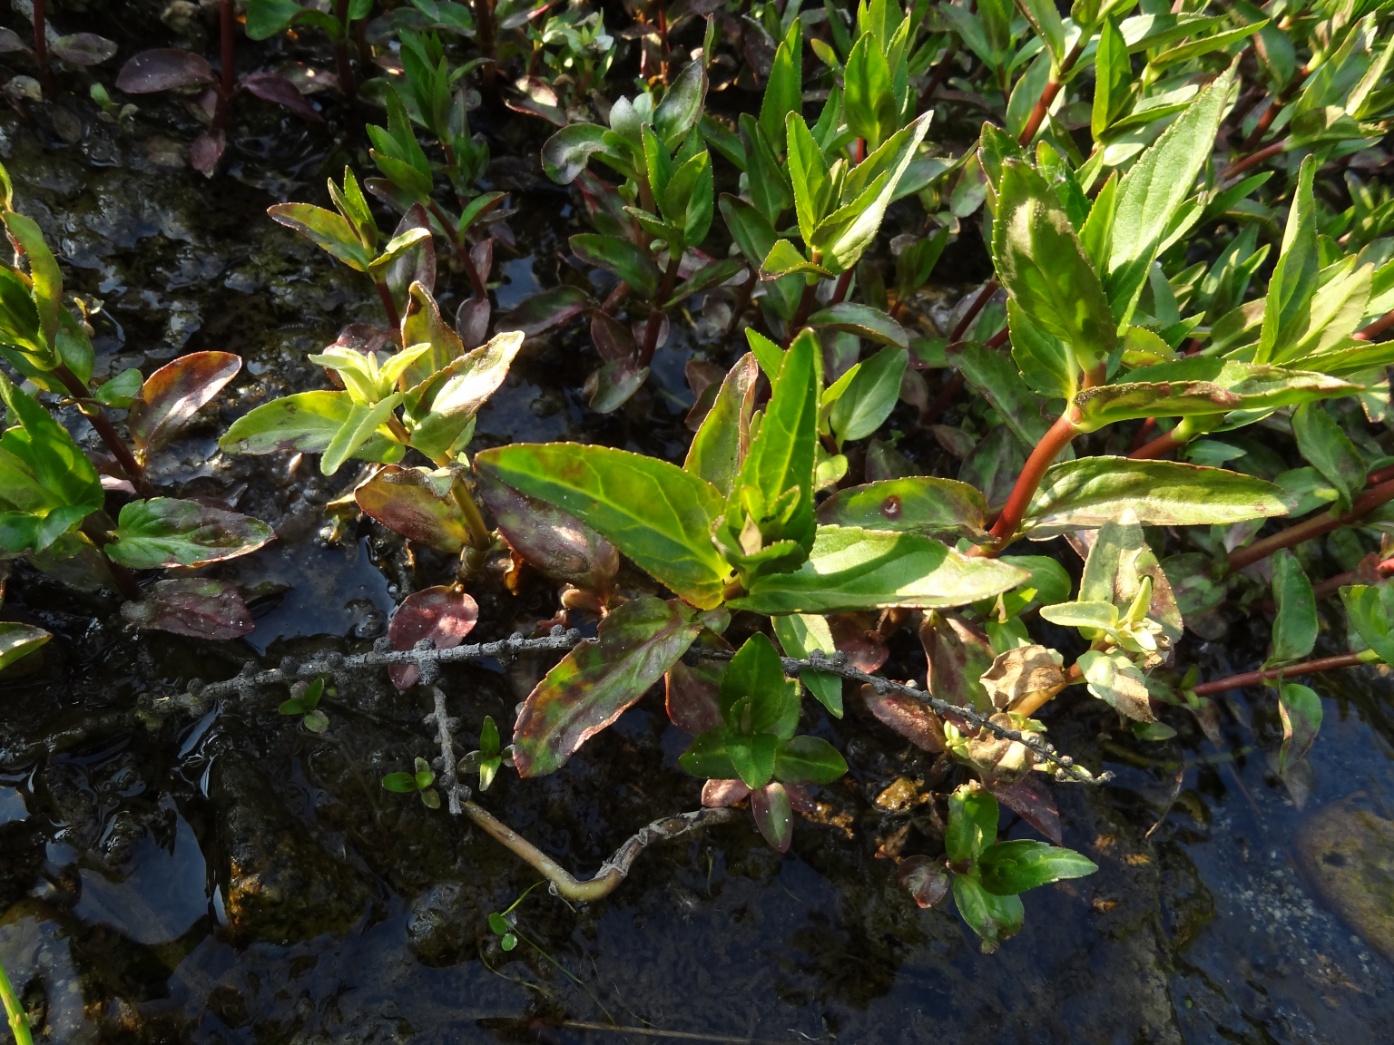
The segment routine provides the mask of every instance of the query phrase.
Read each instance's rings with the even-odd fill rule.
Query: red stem
[[[659,292],[654,302],[645,331],[645,339],[641,349],[639,361],[641,366],[649,366],[657,348],[657,341],[663,318],[662,304],[670,298],[673,292],[682,258],[681,253],[674,253],[670,258]]]
[[[1080,57],[1089,38],[1089,34],[1081,34],[1078,43],[1062,62],[1059,70],[1048,82],[1032,111],[1018,139],[1019,145],[1025,147],[1033,140],[1045,119],[1052,103],[1063,86],[1065,77]]]
[[[801,330],[812,311],[816,300],[817,280],[813,282],[806,284],[794,317],[789,326],[784,347],[788,348]]]
[[[61,365],[52,372],[76,400],[79,408],[143,498],[153,496],[155,492],[144,476],[144,470],[130,449],[104,414],[98,404],[91,400],[89,391],[83,382],[65,365]]]
[[[949,335],[949,341],[951,345],[961,341],[972,323],[999,288],[999,283],[993,278],[985,284],[966,310]]]
[[[221,79],[221,89],[222,97],[219,103],[220,109],[226,105],[226,100],[231,98],[236,85],[235,66],[235,33],[234,4],[233,0],[221,0],[220,7]]]
[[[1221,175],[1221,181],[1226,181],[1241,174],[1258,165],[1268,159],[1285,151],[1287,147],[1287,140],[1279,140],[1231,164]]]
[[[1229,556],[1228,565],[1230,572],[1236,572],[1282,549],[1291,547],[1339,528],[1353,524],[1394,498],[1394,480],[1389,480],[1374,487],[1355,500],[1350,509],[1342,513],[1327,513],[1304,520],[1269,537],[1237,550]]]
[[[1259,684],[1265,681],[1315,673],[1338,668],[1351,667],[1370,662],[1364,653],[1347,653],[1313,660],[1283,667],[1243,673],[1195,686],[1192,691],[1199,696],[1209,696],[1240,688]]]
[[[1377,337],[1394,326],[1394,309],[1384,315],[1353,335],[1355,339],[1366,341],[1372,341]]]
[[[1138,460],[1154,460],[1159,459],[1179,448],[1183,443],[1177,436],[1175,428],[1160,435],[1128,454],[1129,459]]]
[[[386,312],[395,337],[400,343],[401,333],[401,322],[400,315],[393,300],[389,289],[385,282],[377,281],[375,285],[381,302]]]
[[[1012,490],[1006,503],[990,531],[992,544],[975,546],[968,554],[981,557],[995,557],[1003,551],[1016,533],[1032,498],[1039,486],[1045,472],[1058,456],[1080,432],[1071,416],[1075,411],[1072,407],[1059,417],[1030,455]]]
[[[1313,589],[1314,598],[1323,599],[1337,593],[1340,588],[1350,584],[1363,583],[1362,577],[1368,577],[1368,568],[1348,571],[1331,577],[1315,585]],[[1375,564],[1373,572],[1381,578],[1394,577],[1394,557]]]

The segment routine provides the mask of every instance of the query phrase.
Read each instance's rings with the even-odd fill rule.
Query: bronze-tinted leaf
[[[546,502],[527,496],[496,480],[480,475],[479,495],[493,515],[498,530],[518,554],[546,576],[601,595],[609,594],[619,567],[619,553],[611,543],[574,517]]]
[[[894,690],[879,693],[870,684],[862,687],[862,694],[868,710],[881,722],[912,743],[926,751],[937,753],[945,749],[942,721],[924,701]]]
[[[457,554],[471,543],[469,530],[451,492],[455,477],[450,469],[431,470],[388,465],[355,490],[355,498],[360,508],[369,516],[395,532],[447,554]]]
[[[1062,827],[1059,812],[1044,775],[1040,773],[1031,773],[1023,778],[1010,784],[994,783],[991,787],[991,791],[1001,804],[1014,812],[1056,845],[1063,845]]]
[[[147,588],[141,601],[124,603],[121,608],[122,617],[138,628],[164,631],[188,637],[218,640],[236,639],[254,631],[253,620],[237,588],[230,583],[206,578],[181,578],[161,581]]]
[[[89,66],[100,64],[115,55],[118,49],[116,43],[102,36],[91,33],[77,33],[60,37],[52,42],[50,49],[55,56],[74,65]]]
[[[514,761],[521,777],[545,775],[561,767],[591,736],[613,723],[625,710],[643,696],[683,654],[703,628],[701,620],[676,600],[668,602],[652,597],[642,597],[624,604],[601,624],[597,640],[575,647],[537,686],[524,703],[515,726]]]
[[[793,813],[790,797],[783,784],[776,782],[771,782],[751,792],[751,812],[762,835],[771,847],[782,853],[787,852],[792,841]]]
[[[388,637],[394,650],[410,650],[422,639],[431,639],[438,650],[457,647],[473,629],[478,617],[478,605],[469,594],[443,585],[418,591],[408,596],[397,609],[388,625]],[[420,679],[420,669],[414,664],[389,665],[389,677],[397,690],[406,691]]]
[[[228,352],[202,351],[180,357],[156,370],[142,385],[140,395],[132,402],[128,423],[130,435],[139,452],[146,456],[170,442],[202,406],[206,405],[241,370],[242,358]]]
[[[952,876],[942,864],[925,856],[911,856],[901,861],[897,867],[897,879],[902,888],[906,889],[919,907],[925,909],[936,905],[946,898],[951,888]]]
[[[708,779],[703,786],[701,796],[701,804],[707,808],[721,808],[733,806],[749,796],[750,790],[740,779]]]
[[[531,337],[560,325],[589,308],[594,303],[589,295],[577,288],[563,285],[532,295],[500,318],[500,325],[512,329],[521,330],[526,336]]]
[[[969,707],[981,713],[991,713],[992,705],[979,679],[991,666],[995,655],[985,634],[956,615],[944,613],[926,614],[920,629],[920,637],[928,660],[930,690],[938,697],[957,705]]]
[[[720,685],[726,662],[709,658],[699,658],[692,665],[681,659],[670,668],[665,677],[666,706],[670,722],[691,736],[722,728],[723,724],[719,700]],[[696,641],[698,647],[730,650],[731,646],[727,641],[711,632],[706,632]]]
[[[215,82],[216,77],[208,61],[193,52],[181,49],[149,49],[135,55],[125,63],[117,77],[116,86],[121,91],[134,94],[150,93]]]
[[[267,72],[253,72],[241,78],[239,86],[258,98],[279,106],[308,121],[319,123],[323,122],[323,118],[310,101],[305,97],[291,80],[278,74]]]

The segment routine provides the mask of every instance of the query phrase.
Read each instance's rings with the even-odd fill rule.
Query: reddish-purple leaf
[[[421,639],[432,639],[437,649],[455,648],[473,629],[478,617],[478,605],[468,593],[443,586],[437,586],[413,593],[406,598],[394,613],[388,628],[388,637],[394,650],[411,650]],[[414,664],[389,665],[389,677],[397,690],[406,691],[420,679],[420,669]]]
[[[388,264],[383,275],[393,299],[404,316],[403,328],[405,333],[406,318],[415,303],[409,299],[412,286],[419,283],[428,297],[433,293],[437,275],[437,261],[433,237],[427,236],[410,245]],[[391,240],[418,228],[431,230],[430,216],[419,203],[411,206],[405,213],[394,230]],[[422,338],[403,341],[409,346],[427,339]],[[446,359],[433,369],[446,365],[451,359]]]
[[[897,691],[877,692],[870,684],[862,687],[862,693],[868,709],[881,722],[923,750],[937,753],[944,750],[944,735],[941,721],[925,702]]]
[[[943,865],[925,856],[912,856],[900,861],[897,870],[897,878],[899,883],[912,897],[920,908],[925,909],[939,904],[948,895],[953,879]]]
[[[199,135],[191,145],[190,156],[190,167],[210,178],[215,172],[226,146],[226,134],[221,130],[213,130]]]
[[[89,66],[100,64],[113,56],[117,50],[117,45],[112,41],[96,34],[88,33],[77,33],[60,37],[52,43],[50,50],[57,57],[74,65]]]
[[[523,331],[526,336],[531,337],[561,325],[592,306],[593,302],[590,296],[578,288],[563,285],[532,295],[500,318],[499,328]]]
[[[725,808],[735,805],[750,795],[750,789],[739,779],[716,780],[711,778],[704,783],[701,794],[701,805],[707,808]]]
[[[410,540],[416,541],[448,554],[457,554],[470,543],[470,532],[451,493],[454,478],[448,470],[430,471],[423,468],[405,468],[389,464],[357,489],[355,495],[358,505],[367,515]]]
[[[772,782],[751,792],[751,812],[762,835],[771,847],[782,853],[787,852],[792,841],[793,813],[790,797],[783,784]]]
[[[517,553],[546,576],[603,596],[609,593],[619,569],[619,554],[612,544],[574,517],[547,503],[524,495],[500,482],[481,477],[478,493],[494,517],[498,530]]]
[[[341,329],[334,343],[328,347],[339,347],[346,348],[366,354],[372,352],[393,350],[394,333],[389,329],[365,323],[351,323]]]
[[[486,299],[472,298],[463,301],[457,309],[455,320],[455,330],[461,341],[465,350],[471,350],[483,344],[487,338],[488,329],[492,311],[490,302]]]
[[[990,790],[1000,803],[1010,809],[1057,846],[1063,845],[1062,827],[1059,813],[1048,785],[1041,774],[1032,773],[1011,784],[992,784]]]
[[[147,455],[164,446],[190,421],[196,412],[214,398],[242,368],[242,358],[229,352],[203,351],[179,357],[155,371],[142,385],[140,395],[131,405],[128,424],[132,440],[141,454]]]
[[[164,631],[188,637],[221,640],[236,639],[255,630],[252,618],[237,588],[230,583],[204,578],[182,578],[157,582],[145,591],[144,598],[137,602],[127,602],[121,606],[122,616],[135,627]]]
[[[706,360],[699,360],[694,358],[687,362],[684,369],[685,376],[694,395],[700,398],[705,390],[714,386],[718,388],[727,375],[727,371],[717,364]]]
[[[514,762],[521,777],[539,776],[558,770],[590,736],[607,727],[643,695],[680,658],[703,628],[703,622],[683,603],[642,596],[624,604],[601,623],[597,639],[576,647],[543,679],[524,702],[514,729]]]
[[[982,674],[992,666],[994,654],[985,634],[954,614],[939,612],[926,615],[919,632],[929,667],[929,689],[938,697],[956,705],[970,707],[982,713],[992,713],[991,702],[979,680]]]
[[[670,720],[677,727],[693,737],[723,725],[719,700],[720,683],[726,663],[717,659],[701,658],[693,665],[680,660],[666,674],[666,707]],[[730,649],[730,644],[719,636],[707,632],[697,643],[700,647]]]
[[[485,238],[474,244],[470,249],[469,254],[471,262],[481,279],[487,280],[492,268],[493,252],[493,238]]]
[[[874,618],[867,614],[857,613],[829,614],[827,618],[836,649],[847,655],[849,666],[869,674],[876,672],[888,659],[889,651],[876,629]]]
[[[241,79],[240,86],[258,98],[279,106],[308,121],[322,123],[323,118],[310,102],[304,97],[292,81],[281,75],[268,72],[258,72],[249,74]]]
[[[598,354],[606,362],[621,362],[633,359],[636,354],[634,340],[627,326],[617,321],[602,310],[596,310],[592,315],[590,333]]]
[[[150,93],[215,82],[216,77],[209,63],[201,56],[187,50],[170,48],[143,51],[129,59],[118,74],[115,86],[123,92],[135,94]]]

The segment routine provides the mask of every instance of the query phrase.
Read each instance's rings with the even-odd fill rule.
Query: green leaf
[[[50,633],[40,628],[12,621],[0,621],[0,672],[49,641],[52,637]]]
[[[248,37],[253,40],[263,40],[284,32],[305,10],[297,0],[248,0],[245,30]]]
[[[1007,312],[1012,358],[1026,384],[1043,396],[1073,400],[1079,384],[1079,371],[1073,355],[1066,344],[1042,329],[1029,318],[1015,299],[1008,298]]]
[[[1055,194],[1040,176],[1019,160],[1005,161],[993,224],[993,255],[1000,281],[1025,314],[1042,330],[1070,346],[1079,369],[1088,370],[1107,358],[1116,344],[1115,323],[1101,282]]]
[[[987,891],[999,895],[1014,895],[1055,881],[1085,877],[1098,871],[1097,865],[1078,852],[1032,840],[1011,840],[994,843],[983,852],[978,862],[981,884]]]
[[[775,766],[775,753],[779,740],[774,735],[767,733],[747,735],[728,730],[726,752],[736,770],[737,776],[752,790],[763,787],[772,780]]]
[[[573,251],[581,260],[611,273],[629,285],[646,299],[655,296],[662,275],[646,250],[630,242],[615,237],[583,232],[571,237],[570,244]]]
[[[1385,583],[1377,585],[1355,585],[1341,588],[1341,595],[1351,623],[1359,636],[1386,664],[1394,665],[1394,584]]]
[[[777,48],[761,103],[759,115],[759,126],[769,142],[783,141],[787,118],[790,113],[800,112],[802,108],[802,72],[801,19],[795,18],[789,26],[785,38]]]
[[[1314,156],[1308,155],[1302,163],[1279,254],[1270,280],[1263,313],[1263,325],[1254,361],[1262,363],[1281,360],[1283,350],[1292,339],[1292,329],[1301,325],[1317,288],[1317,274],[1319,265],[1313,181],[1317,165]]]
[[[130,502],[121,509],[114,542],[103,549],[112,560],[130,569],[149,569],[179,566],[200,566],[249,554],[272,540],[275,534],[265,523],[241,514],[208,506],[192,500],[160,497]]]
[[[796,111],[790,112],[786,121],[788,166],[800,234],[806,246],[812,247],[815,227],[834,205],[828,164],[822,150],[809,131],[801,115]]]
[[[1363,457],[1335,420],[1330,417],[1320,405],[1308,404],[1295,411],[1292,420],[1293,430],[1301,456],[1338,490],[1340,506],[1346,510],[1366,486],[1367,468]]]
[[[910,335],[901,325],[882,310],[866,305],[844,302],[816,312],[808,318],[808,325],[817,328],[828,328],[846,332],[884,345],[895,346],[905,349],[909,347]]]
[[[710,483],[724,496],[729,497],[739,474],[748,442],[755,401],[756,380],[759,370],[754,355],[747,352],[725,377],[713,403],[692,441],[683,465],[684,470]]]
[[[948,798],[948,821],[944,842],[948,859],[955,864],[970,864],[976,861],[985,848],[995,842],[999,818],[999,804],[989,792],[970,785],[962,785]]]
[[[768,614],[829,612],[893,607],[940,608],[962,605],[1005,592],[1029,576],[1026,572],[994,560],[966,557],[937,541],[914,534],[890,533],[836,526],[820,526],[808,560],[794,572],[763,575],[754,579],[747,594],[728,603],[729,607]]]
[[[772,617],[773,630],[787,656],[797,659],[806,659],[815,650],[831,656],[837,650],[827,619],[819,615],[791,614]],[[801,671],[800,680],[823,706],[837,719],[843,716],[842,679],[830,671]]]
[[[680,767],[694,776],[720,780],[735,780],[739,775],[728,749],[728,731],[725,726],[702,733],[695,737],[687,752],[678,758]]]
[[[968,383],[984,396],[998,414],[1005,425],[1027,450],[1034,449],[1044,437],[1050,426],[1042,415],[1040,402],[1022,379],[1010,357],[979,344],[970,342],[949,353],[949,359],[958,365]]]
[[[844,95],[843,102],[847,126],[854,135],[865,140],[867,151],[875,150],[897,128],[899,112],[890,67],[878,41],[869,33],[859,38],[852,49],[843,72]]]
[[[772,782],[752,791],[750,798],[752,815],[762,835],[770,846],[780,852],[787,852],[792,840],[793,812],[791,799],[783,784]]]
[[[834,274],[827,269],[808,260],[792,242],[786,239],[779,239],[771,247],[760,265],[762,280],[777,279],[797,273],[809,273],[820,276],[829,276]]]
[[[561,767],[592,735],[610,725],[648,690],[689,647],[705,623],[682,605],[647,596],[624,603],[600,624],[597,640],[580,644],[543,678],[524,702],[514,729],[514,763],[521,777],[546,775]]]
[[[1017,6],[1041,38],[1053,58],[1053,69],[1059,69],[1066,56],[1066,35],[1064,25],[1054,0],[1017,0]]]
[[[415,774],[402,771],[386,774],[382,779],[382,786],[387,790],[395,793],[410,794],[417,792],[418,788]]]
[[[374,404],[353,403],[344,422],[333,436],[321,455],[320,468],[322,475],[332,475],[351,457],[359,455],[362,448],[372,440],[403,400],[403,393],[397,392]]]
[[[719,701],[723,717],[732,733],[747,736],[765,732],[786,740],[793,735],[798,722],[799,706],[796,683],[786,678],[779,654],[766,636],[757,633],[749,638],[733,656],[722,676]]]
[[[1272,589],[1276,607],[1271,650],[1265,668],[1302,660],[1313,650],[1318,632],[1318,617],[1312,586],[1296,557],[1288,549],[1282,549],[1272,557]]]
[[[1249,411],[1271,410],[1318,400],[1355,394],[1360,386],[1333,377],[1328,374],[1207,357],[1190,357],[1169,362],[1137,368],[1127,374],[1128,383],[1184,387],[1191,384],[1208,383],[1239,399],[1238,409]]]
[[[524,342],[522,331],[507,331],[496,335],[485,344],[467,353],[407,392],[403,400],[411,446],[436,462],[443,462],[454,458],[468,445],[477,413],[502,384]]]
[[[1119,182],[1112,224],[1111,246],[1106,287],[1115,318],[1121,323],[1129,319],[1158,250],[1211,155],[1219,125],[1227,109],[1235,72],[1232,67],[1205,87],[1195,99],[1139,158]]]
[[[28,259],[32,296],[39,320],[39,335],[46,344],[53,344],[58,334],[61,314],[63,309],[62,296],[63,287],[61,271],[55,258],[45,242],[38,226],[31,218],[13,211],[3,213],[3,220],[10,236]]]
[[[988,509],[985,499],[977,489],[969,484],[948,479],[916,476],[875,482],[838,491],[818,507],[818,519],[822,524],[860,527],[865,529],[915,533],[947,540],[963,537],[975,538],[983,536]]]
[[[367,273],[372,260],[360,242],[356,231],[342,215],[313,205],[301,203],[285,203],[271,206],[267,212],[275,221],[304,235],[319,247],[356,271]]]
[[[1091,112],[1091,133],[1096,142],[1101,140],[1114,118],[1120,114],[1131,97],[1130,88],[1133,82],[1132,68],[1126,44],[1113,19],[1108,18],[1101,27],[1095,62],[1095,87]]]
[[[701,62],[691,62],[674,80],[654,112],[653,124],[655,130],[665,146],[671,150],[676,148],[696,125],[702,114],[707,84],[706,70]]]
[[[581,174],[593,154],[623,164],[623,159],[613,144],[611,132],[595,124],[574,124],[563,128],[547,140],[541,152],[542,165],[548,177],[559,184],[569,184]]]
[[[597,446],[561,443],[557,444],[516,444],[476,454],[475,469],[526,494],[556,505],[595,529],[646,571],[699,608],[710,609],[720,604],[730,569],[711,544],[711,527],[726,509],[726,500],[713,485],[667,462],[629,452]]]
[[[1137,461],[1114,457],[1090,457],[1056,464],[1049,468],[1025,515],[1022,533],[1038,540],[1077,529],[1097,528],[1131,508],[1142,525],[1221,525],[1287,514],[1292,502],[1279,487],[1254,477],[1221,469],[1163,461]]]
[[[875,433],[889,416],[897,403],[908,360],[908,351],[892,343],[884,347],[858,367],[857,372],[832,407],[829,418],[839,449],[846,442],[864,438]]]
[[[1018,933],[1024,921],[1024,906],[1017,895],[1001,896],[986,891],[975,876],[954,875],[953,894],[956,908],[969,926],[981,939],[982,953],[994,953],[1003,941]]]
[[[1322,722],[1323,710],[1320,696],[1307,686],[1294,683],[1282,682],[1279,688],[1279,711],[1283,726],[1283,738],[1278,758],[1278,773],[1283,775],[1294,765],[1305,757],[1316,738]]]
[[[774,777],[779,781],[790,784],[810,784],[823,785],[831,783],[847,773],[848,767],[844,758],[828,741],[810,736],[799,736],[780,742],[775,751]]]
[[[281,398],[257,407],[233,423],[219,441],[219,448],[226,453],[264,454],[280,451],[322,453],[348,419],[352,410],[352,399],[346,391],[312,391]],[[376,435],[357,449],[357,456],[365,460],[386,461],[400,459],[405,449],[384,435]]]

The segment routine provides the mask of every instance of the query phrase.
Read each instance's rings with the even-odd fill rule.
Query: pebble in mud
[[[1296,840],[1297,859],[1312,888],[1364,941],[1387,958],[1394,959],[1394,822],[1379,813],[1364,793],[1358,793],[1310,812],[1299,828]]]

